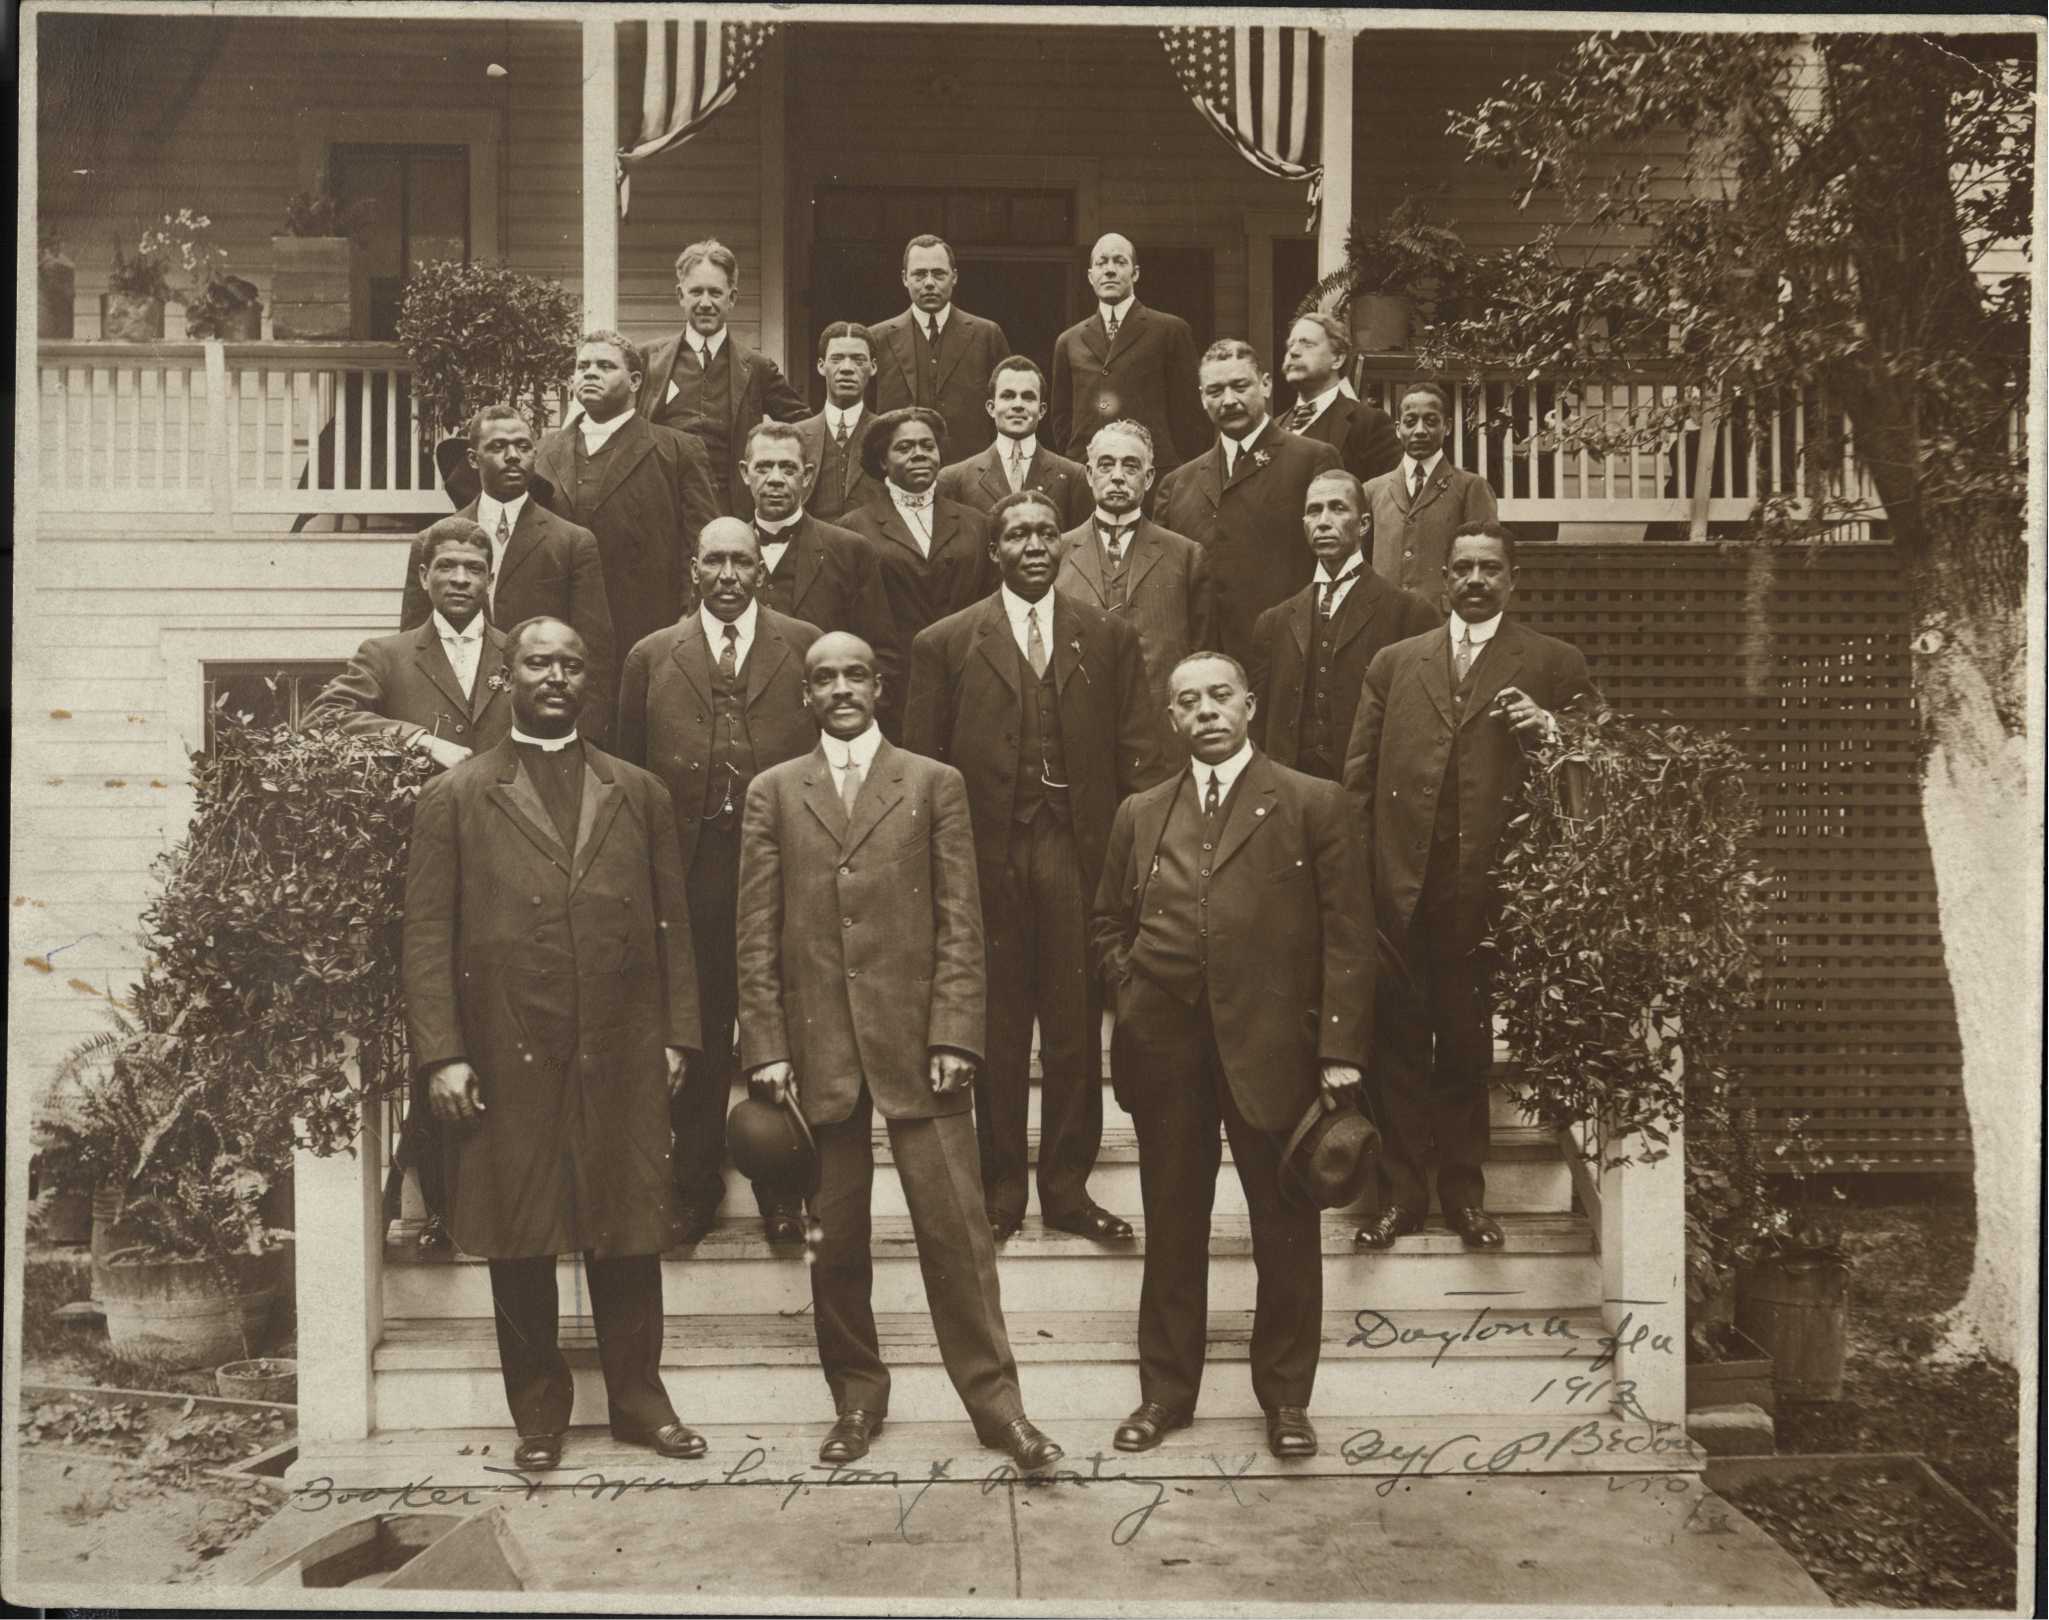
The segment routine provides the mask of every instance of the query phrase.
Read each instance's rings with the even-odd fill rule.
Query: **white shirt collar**
[[[1006,464],[1012,457],[1021,453],[1028,465],[1038,454],[1038,442],[1035,435],[1028,435],[1021,439],[1011,439],[999,434],[996,441],[997,453]]]
[[[860,769],[864,777],[868,774],[882,741],[882,733],[872,719],[867,729],[853,739],[840,739],[821,732],[820,740],[829,765],[835,772],[844,772],[850,761]]]
[[[886,487],[893,502],[898,506],[907,510],[923,510],[929,512],[934,508],[937,494],[937,485],[928,486],[925,491],[914,494],[903,489],[892,481],[885,480]]]
[[[800,508],[787,518],[778,522],[772,522],[757,515],[753,519],[755,527],[763,533],[772,535],[781,534],[798,525],[803,519],[805,512]]]
[[[571,746],[577,739],[577,732],[573,729],[561,738],[546,738],[527,735],[514,724],[510,733],[511,739],[516,743],[530,745],[550,754]]]
[[[1135,292],[1126,295],[1122,301],[1116,304],[1099,303],[1099,315],[1104,318],[1106,327],[1110,316],[1114,314],[1120,326],[1128,317],[1131,307],[1135,301]]]
[[[1025,645],[1027,618],[1036,611],[1041,633],[1050,654],[1053,635],[1055,593],[1050,590],[1035,603],[1029,602],[1013,593],[1006,583],[998,586],[1003,608],[1021,648]]]
[[[1420,465],[1426,480],[1434,473],[1444,453],[1441,447],[1424,463],[1419,463],[1405,451],[1402,462],[1402,474],[1405,485],[1413,482],[1413,469]]]
[[[865,401],[861,401],[850,407],[844,408],[837,407],[828,402],[825,407],[826,422],[828,429],[836,434],[843,422],[849,431],[858,426],[863,414]]]
[[[1352,556],[1341,563],[1337,572],[1334,576],[1322,561],[1316,562],[1314,570],[1314,584],[1332,583],[1339,579],[1356,580],[1364,571],[1364,558],[1356,551]]]
[[[1135,531],[1142,519],[1142,510],[1136,509],[1121,516],[1113,516],[1097,506],[1092,513],[1093,521],[1101,531],[1113,533],[1120,530]]]
[[[952,313],[950,301],[938,311],[927,313],[913,305],[911,311],[914,319],[921,331],[927,330],[936,321],[942,336]]]
[[[1311,402],[1313,407],[1310,423],[1316,421],[1330,406],[1335,399],[1341,395],[1350,395],[1349,385],[1345,379],[1339,378],[1331,386],[1315,396]]]
[[[523,492],[510,502],[501,503],[487,494],[479,494],[478,522],[495,544],[499,513],[504,513],[509,529],[515,530],[527,499],[527,493]]]
[[[1494,637],[1502,622],[1503,614],[1498,612],[1484,621],[1469,622],[1454,614],[1452,618],[1452,640],[1456,643],[1463,633],[1476,647],[1484,645]]]
[[[458,630],[449,623],[437,608],[432,611],[430,616],[438,637],[445,642],[450,640],[482,643],[485,614],[479,611],[464,629]]]
[[[714,334],[707,339],[693,327],[686,328],[685,339],[690,347],[704,351],[707,359],[716,357],[723,348],[727,335],[727,328],[723,326]]]
[[[1194,774],[1198,795],[1198,803],[1206,795],[1211,772],[1217,775],[1220,801],[1229,795],[1238,777],[1250,762],[1254,752],[1248,737],[1231,757],[1213,766],[1198,760],[1191,760],[1190,767]]]
[[[758,601],[750,601],[739,617],[732,622],[738,643],[737,658],[744,661],[756,633],[759,606]],[[723,644],[726,621],[719,619],[706,605],[701,605],[699,611],[700,620],[715,661]]]
[[[1271,419],[1270,415],[1263,415],[1256,426],[1241,438],[1235,438],[1225,435],[1226,440],[1235,446],[1234,456],[1242,455],[1253,449],[1256,442],[1264,432]]]
[[[635,414],[634,408],[630,406],[616,416],[603,423],[596,422],[586,414],[579,417],[577,425],[586,446],[587,452],[593,453],[603,448],[609,441]]]

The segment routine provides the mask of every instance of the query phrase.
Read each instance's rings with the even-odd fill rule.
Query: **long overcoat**
[[[575,849],[564,849],[509,740],[428,783],[416,810],[406,895],[402,970],[411,1061],[422,1072],[459,1057],[478,1074],[485,1111],[476,1123],[447,1131],[452,1236],[462,1250],[489,1258],[533,1257],[586,1250],[609,1256],[658,1253],[668,1242],[672,1215],[666,1044],[696,1050],[701,1043],[688,909],[669,794],[652,775],[586,745],[582,805]]]

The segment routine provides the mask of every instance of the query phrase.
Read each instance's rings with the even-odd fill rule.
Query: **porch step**
[[[1326,1312],[1315,1402],[1326,1409],[1391,1415],[1604,1413],[1613,1397],[1612,1370],[1591,1370],[1603,1330],[1598,1307],[1551,1312],[1493,1311],[1478,1301],[1473,1309],[1388,1312],[1360,1324],[1351,1313]],[[775,1413],[782,1420],[829,1423],[833,1414],[809,1318],[759,1314],[721,1317],[668,1316],[662,1360],[666,1383],[680,1414]],[[1071,1311],[1005,1313],[1027,1409],[1038,1422],[1115,1423],[1137,1402],[1136,1313]],[[376,1354],[379,1426],[433,1428],[503,1421],[504,1397],[492,1324],[456,1317],[392,1324]],[[892,1375],[890,1416],[903,1421],[944,1421],[962,1412],[940,1357],[928,1314],[880,1314],[877,1334]],[[1212,1311],[1200,1410],[1208,1418],[1255,1417],[1261,1413],[1247,1371],[1252,1315],[1246,1311]],[[561,1340],[578,1382],[578,1419],[587,1422],[605,1409],[591,1323],[579,1317],[564,1321]]]
[[[1468,1251],[1450,1230],[1433,1226],[1377,1253],[1354,1248],[1355,1218],[1328,1212],[1321,1223],[1326,1302],[1345,1310],[1442,1309],[1450,1296],[1498,1299],[1522,1311],[1578,1308],[1600,1299],[1599,1259],[1588,1222],[1573,1214],[1503,1214],[1504,1248],[1485,1254]],[[810,1308],[808,1269],[795,1246],[770,1247],[756,1215],[726,1214],[701,1244],[664,1255],[664,1300],[671,1314],[801,1314]],[[1045,1228],[1034,1213],[999,1252],[999,1276],[1006,1310],[1025,1312],[1066,1310],[1115,1311],[1135,1308],[1144,1238],[1142,1219],[1134,1242],[1110,1246]],[[489,1277],[483,1262],[463,1256],[418,1260],[409,1249],[394,1244],[385,1250],[385,1316],[390,1323],[415,1318],[490,1317]],[[923,1313],[926,1303],[910,1221],[900,1217],[878,1217],[872,1222],[873,1304],[878,1313]],[[1210,1304],[1213,1311],[1250,1310],[1256,1296],[1249,1219],[1219,1214],[1211,1220]],[[580,1269],[572,1259],[558,1267],[558,1287],[567,1311],[582,1297]]]
[[[1494,1126],[1485,1170],[1487,1206],[1497,1213],[1566,1213],[1572,1208],[1571,1176],[1550,1129],[1524,1125]],[[1089,1191],[1100,1205],[1123,1214],[1142,1209],[1137,1136],[1119,1111],[1107,1119]],[[873,1136],[876,1169],[871,1208],[875,1216],[907,1216],[908,1210],[885,1126],[879,1122]],[[1213,1208],[1215,1214],[1246,1215],[1247,1205],[1226,1139]],[[740,1216],[756,1208],[751,1185],[729,1161],[724,1170],[724,1213]],[[1028,1130],[1028,1159],[1036,1165],[1040,1138],[1036,1123]]]

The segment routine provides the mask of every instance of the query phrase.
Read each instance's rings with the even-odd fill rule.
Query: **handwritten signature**
[[[1570,1341],[1560,1355],[1567,1360],[1576,1357],[1582,1346],[1593,1345],[1595,1353],[1587,1365],[1596,1372],[1614,1363],[1619,1355],[1640,1351],[1666,1355],[1675,1352],[1673,1337],[1636,1321],[1634,1312],[1626,1312],[1614,1328],[1594,1335],[1584,1334],[1570,1318],[1553,1312],[1539,1323],[1534,1317],[1496,1317],[1493,1306],[1476,1307],[1469,1320],[1457,1327],[1433,1327],[1415,1323],[1403,1324],[1388,1313],[1368,1307],[1357,1310],[1348,1346],[1381,1350],[1435,1342],[1430,1365],[1435,1368],[1456,1345],[1484,1343],[1497,1338]]]

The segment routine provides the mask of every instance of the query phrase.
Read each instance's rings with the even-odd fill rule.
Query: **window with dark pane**
[[[469,154],[466,145],[354,143],[334,146],[330,156],[332,188],[344,202],[372,199],[377,205],[367,232],[372,337],[383,342],[396,338],[398,309],[407,276],[419,264],[443,259],[470,260]]]
[[[213,752],[216,720],[221,715],[245,716],[260,729],[286,725],[298,727],[326,684],[348,666],[341,660],[208,661],[203,666],[206,752]]]

